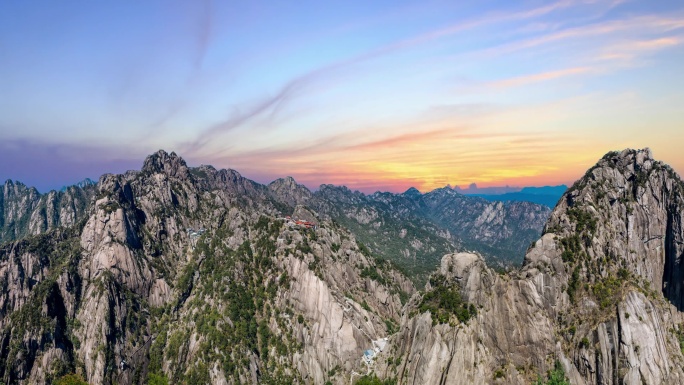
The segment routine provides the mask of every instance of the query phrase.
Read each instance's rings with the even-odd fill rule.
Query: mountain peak
[[[569,271],[576,269],[583,276],[599,279],[610,274],[616,275],[620,268],[649,282],[651,286],[662,290],[666,297],[680,310],[684,310],[684,287],[680,286],[682,270],[676,262],[682,252],[683,236],[679,230],[684,222],[684,185],[678,175],[667,165],[653,159],[651,151],[647,148],[640,150],[627,149],[620,152],[609,152],[565,193],[554,210],[546,226],[545,233],[553,233],[559,239],[563,262],[567,265]]]
[[[295,179],[291,176],[286,176],[286,177],[275,179],[277,180],[272,181],[269,185],[278,186],[292,186],[290,187],[298,186],[298,184]]]
[[[188,170],[187,165],[184,159],[172,152],[170,154],[163,150],[160,150],[155,153],[148,156],[145,160],[142,168],[142,172],[153,173],[165,173],[169,176],[178,177],[182,177],[188,175]]]
[[[310,191],[304,185],[297,183],[295,179],[290,176],[285,177],[277,179],[272,182],[268,185],[268,188],[273,191],[281,191],[285,190],[292,191],[301,191],[305,190],[310,193]]]
[[[417,197],[422,195],[420,191],[414,187],[410,187],[410,188],[406,190],[403,194],[404,195],[410,197]]]
[[[297,183],[293,177],[287,175],[287,177],[276,179],[268,185],[268,189],[276,196],[280,199],[293,207],[297,205],[304,204],[311,198],[312,194],[305,186]]]
[[[660,167],[658,166],[670,167],[663,163],[654,159],[651,151],[648,147],[643,149],[626,149],[620,152],[616,151],[609,152],[602,158],[599,161],[590,171],[600,167],[616,169],[621,173],[628,176],[634,173],[643,172],[649,172],[653,166]]]
[[[65,192],[66,192],[69,187],[78,187],[82,189],[87,187],[96,185],[98,183],[89,178],[86,178],[82,180],[73,185],[65,186],[64,186],[58,191]]]

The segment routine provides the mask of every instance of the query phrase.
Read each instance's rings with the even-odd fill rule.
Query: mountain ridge
[[[395,263],[415,278],[416,283],[423,284],[428,273],[439,265],[439,261],[444,254],[464,247],[481,253],[487,257],[490,263],[505,267],[519,263],[527,246],[538,236],[550,211],[526,204],[491,204],[479,198],[464,196],[453,191],[452,195],[439,194],[442,188],[423,194],[413,187],[400,194],[381,192],[367,195],[344,186],[322,185],[314,192],[290,177],[279,178],[266,185],[261,184],[244,177],[237,171],[230,169],[217,170],[212,166],[189,167],[185,160],[174,152],[169,153],[160,150],[146,158],[139,172],[148,175],[163,172],[173,177],[188,178],[192,176],[201,187],[208,188],[213,185],[220,185],[229,190],[270,200],[285,214],[292,214],[295,207],[301,205],[309,207],[325,217],[343,224],[353,230],[369,251]],[[443,200],[458,199],[459,205],[477,207],[466,211],[452,204],[450,208],[454,213],[458,211],[461,219],[451,220],[444,215],[437,215],[434,208],[423,201],[428,198],[435,204],[447,205],[447,201],[437,202],[437,195]],[[4,237],[0,241],[15,239],[26,234],[36,234],[53,227],[41,226],[27,222],[22,227],[36,229],[31,233],[26,228]],[[521,210],[538,212],[528,222],[532,224],[533,229],[526,228],[518,234],[516,223],[522,220],[517,213]],[[91,183],[83,183],[83,187],[77,185],[68,188],[79,188],[84,191],[93,191],[96,186]],[[75,215],[74,220],[87,215],[87,210],[81,209]],[[490,214],[498,213],[490,218],[480,217],[487,209]],[[497,240],[496,234],[502,230],[504,235]],[[90,193],[84,199],[94,199]],[[130,171],[123,175],[133,174],[137,171]],[[74,224],[75,220],[64,224]],[[25,210],[31,212],[32,206]]]
[[[383,378],[395,378],[400,383],[450,384],[491,383],[525,384],[552,370],[573,384],[641,384],[684,383],[683,356],[684,315],[681,311],[682,281],[681,267],[683,230],[679,225],[684,215],[684,184],[671,168],[653,159],[649,149],[608,153],[566,192],[553,211],[542,236],[528,251],[521,268],[503,276],[492,272],[477,255],[463,253],[444,256],[438,276],[444,277],[441,284],[458,288],[463,300],[477,306],[477,315],[464,324],[438,324],[426,313],[404,313],[402,327],[387,354],[401,357],[401,365],[384,365],[377,370]],[[456,372],[457,376],[444,376]]]
[[[684,183],[670,167],[653,159],[649,149],[608,153],[564,194],[546,222],[542,235],[528,248],[521,267],[504,274],[491,269],[480,255],[464,251],[446,253],[421,293],[406,276],[358,240],[354,232],[335,222],[326,209],[350,213],[356,223],[372,224],[384,214],[404,220],[431,206],[449,221],[460,218],[443,197],[463,199],[448,191],[406,196],[384,193],[369,196],[332,185],[310,195],[290,177],[267,186],[250,181],[233,170],[217,170],[209,166],[190,168],[177,156],[162,152],[150,155],[141,170],[101,176],[88,214],[75,224],[0,245],[0,375],[5,383],[50,383],[66,373],[78,373],[93,384],[173,383],[347,383],[360,372],[399,384],[528,384],[550,370],[559,371],[574,384],[637,384],[684,383],[684,312],[684,267]],[[484,200],[467,200],[491,208],[479,218],[497,225],[495,232],[507,228],[500,215]],[[316,227],[301,225],[283,216],[283,210],[312,214]],[[376,205],[359,205],[371,199]]]

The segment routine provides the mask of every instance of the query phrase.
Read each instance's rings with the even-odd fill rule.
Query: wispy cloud
[[[526,75],[512,78],[494,81],[487,84],[489,87],[498,88],[502,88],[517,87],[545,81],[594,72],[596,70],[588,67],[575,67],[533,74]]]
[[[683,36],[669,36],[665,37],[644,40],[640,39],[615,43],[601,48],[600,53],[597,58],[600,60],[614,61],[618,61],[621,66],[631,65],[635,60],[644,55],[650,54],[658,51],[680,45],[684,42]]]
[[[567,8],[585,4],[585,1],[571,0],[562,0],[543,6],[510,13],[500,13],[492,14],[476,20],[467,20],[378,47],[355,56],[340,60],[312,70],[293,79],[281,87],[277,94],[264,97],[259,101],[247,107],[236,109],[224,120],[215,124],[199,133],[196,140],[184,146],[190,152],[198,151],[222,135],[246,126],[251,122],[263,117],[273,118],[281,108],[294,98],[302,95],[305,89],[312,89],[311,85],[331,78],[345,69],[370,60],[376,59],[440,39],[456,35],[463,32],[494,24],[537,18]],[[615,5],[615,1],[604,2]]]
[[[305,76],[293,80],[280,89],[276,95],[267,97],[244,109],[235,111],[225,120],[215,124],[199,133],[194,141],[183,146],[184,150],[192,154],[202,149],[209,143],[215,140],[222,135],[238,129],[250,122],[266,115],[274,116],[284,103],[286,103],[303,87],[311,80],[311,76]]]
[[[212,6],[212,0],[204,0],[199,2],[200,12],[197,22],[196,47],[196,52],[194,60],[194,70],[198,72],[201,68],[211,41],[211,36],[213,27]]]
[[[633,31],[638,31],[642,34],[649,33],[662,33],[678,29],[684,27],[684,18],[661,17],[647,16],[645,17],[635,17],[628,19],[598,22],[588,25],[584,25],[576,27],[568,28],[555,32],[516,41],[509,43],[488,48],[480,52],[480,54],[495,56],[500,56],[518,51],[525,50],[566,40],[578,41],[577,39],[589,38],[594,39],[598,37],[603,36],[620,33],[626,33],[633,34]],[[618,35],[614,38],[624,38],[624,35]],[[601,44],[603,42],[594,40],[593,43]]]

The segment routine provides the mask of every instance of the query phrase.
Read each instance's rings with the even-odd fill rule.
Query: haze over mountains
[[[353,231],[360,241],[372,252],[395,263],[418,282],[424,282],[428,274],[437,267],[442,256],[451,251],[464,248],[480,252],[489,259],[491,264],[502,267],[519,264],[528,245],[538,237],[550,212],[548,208],[527,202],[488,202],[483,198],[465,196],[449,188],[440,188],[424,194],[413,188],[401,194],[378,192],[368,195],[340,186],[322,185],[314,193],[291,177],[276,180],[265,186],[249,180],[255,189],[290,207],[286,213],[301,205],[311,208],[320,219],[334,220]],[[43,194],[18,182],[6,181],[0,201],[0,213],[4,224],[0,242],[38,234],[62,225],[70,226],[87,215],[86,202],[92,198],[96,183],[87,178],[77,184]],[[202,176],[217,171],[209,165],[189,168],[194,175]],[[235,170],[228,170],[243,179]]]
[[[76,373],[92,384],[226,384],[249,383],[345,384],[362,379],[370,383],[429,384],[529,384],[550,371],[577,384],[684,384],[684,269],[684,183],[670,167],[653,159],[649,149],[608,153],[564,194],[553,210],[528,202],[492,202],[445,188],[422,194],[413,188],[401,194],[381,193],[366,195],[342,187],[324,186],[314,193],[287,177],[265,186],[245,178],[233,170],[217,170],[210,166],[190,168],[181,157],[161,151],[147,157],[141,170],[102,176],[95,186],[89,183],[42,195],[16,182],[5,182],[0,205],[4,241],[0,248],[0,374],[5,384],[50,383],[68,373]],[[522,249],[525,255],[522,267],[504,274],[485,264],[503,259],[494,255]],[[417,285],[432,271],[425,288]]]
[[[0,385],[102,385],[509,385],[684,385],[684,183],[675,170],[684,171],[684,1],[659,0],[429,1],[66,1],[0,1]]]
[[[531,187],[516,188],[514,189],[507,188],[503,190],[506,191],[502,193],[497,189],[493,190],[485,189],[478,189],[456,190],[466,195],[479,196],[487,200],[500,201],[526,201],[541,204],[553,208],[566,190],[568,186],[562,185],[557,186]]]

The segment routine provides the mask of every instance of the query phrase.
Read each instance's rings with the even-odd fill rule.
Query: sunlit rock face
[[[1,246],[0,275],[4,287],[0,297],[3,357],[0,361],[0,374],[7,383],[49,383],[65,373],[77,373],[91,384],[144,384],[151,378],[166,378],[169,383],[262,383],[272,381],[293,381],[297,383],[347,383],[352,373],[366,370],[360,357],[399,324],[403,302],[415,292],[412,282],[386,262],[378,261],[357,243],[353,233],[323,218],[281,189],[276,191],[248,180],[231,170],[216,170],[210,167],[189,168],[179,156],[161,151],[147,158],[141,171],[101,177],[86,216],[81,223]],[[315,226],[297,225],[284,220],[285,215],[295,215]]]
[[[248,180],[235,171],[188,167],[179,156],[161,151],[148,157],[141,171],[102,176],[80,218],[65,213],[63,224],[31,236],[27,220],[25,238],[0,245],[0,374],[6,383],[50,383],[66,373],[77,373],[92,384],[136,384],[165,379],[170,383],[346,383],[370,372],[402,384],[527,384],[559,367],[573,384],[657,384],[684,383],[680,336],[684,336],[682,305],[682,180],[667,166],[652,159],[649,150],[627,150],[608,154],[565,194],[548,218],[542,236],[528,246],[522,268],[506,273],[492,269],[477,251],[446,251],[421,292],[391,262],[374,257],[376,246],[396,238],[408,257],[439,250],[434,242],[451,242],[452,233],[426,221],[401,222],[431,204],[450,218],[449,192],[364,195],[328,185],[314,194],[288,177],[266,186]],[[474,218],[486,240],[511,227],[510,215],[532,222],[545,213],[487,202]],[[392,233],[369,247],[358,241],[356,234],[333,219],[345,217],[368,234],[382,233],[392,217]],[[31,192],[14,186],[3,197],[22,195],[28,203]],[[2,215],[16,219],[20,210],[13,208]]]
[[[553,368],[557,360],[572,384],[643,384],[684,383],[682,351],[679,340],[682,330],[682,283],[683,232],[681,226],[684,206],[683,183],[670,167],[653,159],[650,151],[646,149],[609,153],[565,194],[551,214],[542,237],[530,247],[521,270],[502,275],[492,271],[475,255],[463,253],[444,255],[439,274],[458,287],[463,299],[478,305],[477,315],[464,323],[438,324],[424,313],[405,313],[400,333],[394,337],[388,354],[402,357],[402,365],[385,365],[381,371],[386,378],[398,378],[400,383],[451,384],[480,383],[529,383]]]

